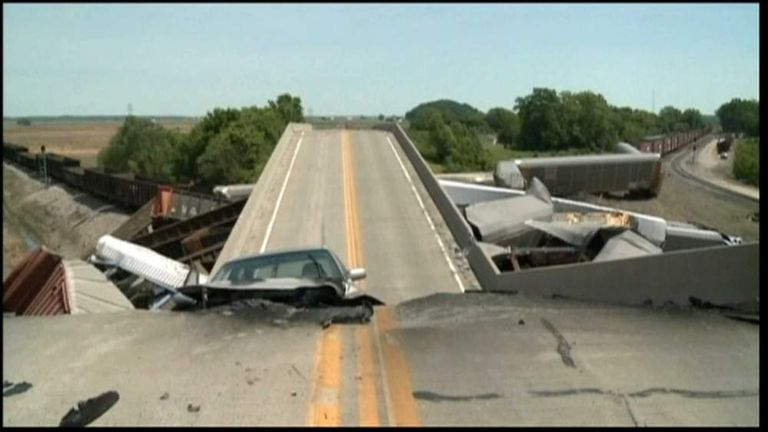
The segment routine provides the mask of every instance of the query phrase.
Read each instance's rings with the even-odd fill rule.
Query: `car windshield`
[[[212,278],[211,282],[220,282],[227,281],[234,284],[245,284],[273,278],[340,279],[341,273],[337,264],[333,258],[326,250],[314,250],[255,257],[225,264],[219,272]]]

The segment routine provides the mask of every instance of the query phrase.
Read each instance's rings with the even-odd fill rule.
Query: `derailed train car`
[[[647,137],[634,146],[626,143],[620,143],[616,146],[617,154],[521,159],[499,162],[494,172],[494,181],[497,186],[519,189],[526,189],[533,177],[539,178],[554,195],[565,196],[580,192],[593,193],[634,193],[655,196],[659,195],[663,178],[661,156],[673,152],[705,135],[709,129],[702,129]]]
[[[160,183],[128,173],[118,173],[101,168],[94,167],[86,168],[81,167],[78,159],[52,153],[45,153],[45,169],[49,177],[63,183],[101,198],[107,201],[129,208],[139,208],[156,197]],[[223,199],[210,194],[196,193],[186,190],[185,185],[179,185],[176,193],[178,201],[182,201],[183,211],[173,216],[183,219],[217,207],[222,204]],[[3,159],[14,162],[32,172],[42,175],[43,171],[43,159],[41,154],[30,153],[26,147],[3,142]]]
[[[595,155],[522,159],[499,162],[494,172],[494,181],[496,185],[515,189],[526,189],[534,177],[541,180],[553,195],[566,196],[581,192],[594,193],[608,192],[613,193],[642,193],[654,196],[660,192],[662,180],[662,173],[660,155],[643,153],[635,154],[621,154]]]

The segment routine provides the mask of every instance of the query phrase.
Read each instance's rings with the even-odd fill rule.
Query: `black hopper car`
[[[52,153],[45,153],[45,168],[49,177],[72,187],[99,197],[105,200],[127,208],[137,209],[156,197],[159,183],[149,180],[137,178],[132,174],[110,172],[102,168],[81,168],[80,160]],[[30,153],[26,147],[3,142],[3,159],[13,162],[34,173],[43,175],[43,162],[42,155]]]

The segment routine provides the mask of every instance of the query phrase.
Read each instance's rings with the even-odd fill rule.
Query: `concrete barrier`
[[[494,263],[479,247],[469,226],[456,206],[441,186],[414,144],[399,125],[391,123],[374,127],[393,134],[414,168],[464,254],[483,289],[489,291],[521,292],[540,295],[558,295],[578,299],[627,304],[641,304],[649,300],[656,304],[663,304],[669,300],[677,304],[688,304],[690,296],[715,304],[728,304],[755,301],[759,299],[759,243],[750,243],[734,246],[718,246],[674,251],[661,254],[606,262],[573,264],[511,272],[500,272]]]
[[[498,272],[497,268],[479,247],[467,222],[449,197],[442,188],[426,162],[420,154],[415,146],[399,124],[389,123],[376,126],[375,129],[384,130],[393,134],[412,165],[446,223],[454,238],[466,257],[469,264],[483,289],[494,286]]]
[[[266,230],[266,226],[262,226],[252,223],[259,217],[264,217],[273,210],[268,206],[264,205],[265,202],[275,202],[272,197],[276,197],[281,186],[284,176],[280,175],[289,167],[292,154],[289,150],[297,145],[294,138],[301,133],[312,130],[312,126],[304,123],[290,123],[286,128],[277,143],[257,182],[251,191],[247,201],[211,271],[212,275],[216,273],[222,265],[233,258],[248,254],[259,252],[259,245],[255,244],[253,239],[261,238],[260,234]]]

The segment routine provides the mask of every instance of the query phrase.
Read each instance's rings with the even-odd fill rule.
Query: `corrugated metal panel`
[[[147,248],[115,238],[109,235],[100,237],[94,254],[99,258],[110,261],[121,268],[135,275],[139,275],[152,282],[163,287],[176,288],[183,286],[190,269],[188,266],[161,255]]]
[[[639,154],[614,154],[592,155],[575,156],[553,157],[518,159],[516,162],[520,169],[528,168],[564,166],[589,165],[599,163],[609,163],[613,164],[622,163],[649,162],[659,160],[660,156],[655,154]]]
[[[49,315],[71,313],[71,300],[67,287],[61,258],[41,248],[30,252],[14,270],[4,282],[3,307],[3,312],[14,312],[20,315]]]

